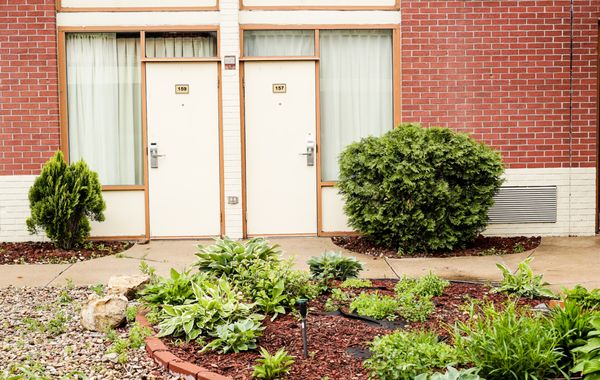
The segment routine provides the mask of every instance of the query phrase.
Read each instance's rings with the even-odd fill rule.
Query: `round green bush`
[[[493,197],[502,183],[503,166],[499,153],[466,135],[443,128],[423,128],[417,124],[404,124],[380,137],[367,137],[348,146],[340,155],[340,175],[338,187],[345,200],[345,211],[353,228],[377,244],[396,249],[401,253],[412,253],[418,251],[451,250],[465,245],[484,229],[488,221],[488,211],[493,204]]]

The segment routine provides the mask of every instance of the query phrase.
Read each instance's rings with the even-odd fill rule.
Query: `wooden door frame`
[[[219,173],[220,211],[220,233],[222,237],[225,233],[224,176],[223,125],[222,104],[222,72],[220,54],[220,27],[216,25],[203,25],[183,26],[62,26],[57,27],[58,39],[59,118],[60,132],[59,149],[64,153],[65,160],[69,161],[67,78],[66,49],[66,33],[97,32],[117,33],[124,32],[139,33],[140,37],[141,102],[143,171],[143,185],[135,185],[102,186],[102,191],[144,191],[145,223],[145,235],[133,237],[109,236],[101,238],[113,240],[129,238],[133,240],[150,240],[150,212],[149,208],[148,153],[146,64],[154,62],[214,62],[217,66],[218,96]],[[206,31],[217,32],[217,48],[216,57],[204,58],[145,58],[145,32],[174,32],[177,31],[185,32]],[[202,238],[206,236],[182,237],[173,236],[163,238]]]
[[[317,208],[317,236],[324,236],[355,235],[355,232],[336,231],[324,232],[322,224],[322,192],[324,188],[336,186],[336,181],[322,181],[321,166],[320,79],[320,44],[319,31],[324,30],[346,30],[351,29],[392,30],[392,54],[393,60],[392,64],[393,80],[393,127],[401,123],[401,73],[400,24],[300,24],[296,25],[264,24],[248,24],[240,26],[240,73],[239,77],[240,101],[241,162],[242,166],[242,223],[243,237],[248,238],[247,223],[247,202],[246,169],[245,108],[244,63],[260,61],[289,61],[310,60],[315,61],[316,142]],[[314,30],[314,56],[298,57],[245,57],[244,52],[244,34],[245,30]],[[267,236],[299,236],[294,234],[282,235],[273,235]]]

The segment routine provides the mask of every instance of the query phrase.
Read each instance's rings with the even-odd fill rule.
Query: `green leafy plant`
[[[575,373],[579,373],[584,376],[584,380],[596,380],[600,379],[600,315],[596,315],[589,321],[592,329],[588,334],[585,344],[572,350],[572,352],[578,355],[575,361],[575,365],[570,372]]]
[[[543,316],[537,314],[527,315],[525,311],[518,310],[515,302],[510,302],[502,309],[496,309],[493,304],[484,305],[478,314],[478,307],[473,307],[471,316],[467,321],[456,323],[453,336],[457,353],[467,362],[480,369],[482,376],[490,380],[521,379],[545,379],[558,372],[558,362],[561,355],[556,349],[559,339],[549,320]]]
[[[325,311],[331,312],[339,310],[340,307],[344,305],[349,301],[350,297],[347,293],[338,288],[334,288],[331,292],[330,297],[326,301],[324,307]]]
[[[549,284],[543,280],[543,275],[535,275],[531,269],[530,264],[533,259],[531,256],[518,264],[518,269],[514,275],[509,268],[501,264],[495,264],[502,271],[503,279],[498,288],[492,290],[495,292],[503,292],[533,299],[543,297],[555,298],[554,294],[548,287]]]
[[[185,270],[180,273],[174,269],[170,269],[170,277],[166,278],[161,278],[157,277],[140,292],[141,300],[149,306],[160,305],[183,305],[187,300],[193,296],[192,284],[201,281],[205,280],[206,276],[194,274],[190,274],[190,270]]]
[[[417,124],[404,124],[380,137],[368,137],[349,145],[340,155],[340,174],[337,186],[345,201],[344,209],[351,226],[377,244],[396,249],[400,252],[410,254],[418,251],[447,250],[463,246],[484,229],[488,222],[488,211],[493,204],[493,197],[502,183],[501,176],[503,172],[501,156],[492,149],[462,133],[458,133],[446,128],[423,128]]]
[[[281,255],[281,251],[278,245],[272,245],[266,240],[262,238],[254,238],[249,240],[245,243],[235,241],[226,237],[223,239],[217,239],[215,243],[207,247],[199,246],[196,255],[198,259],[195,265],[200,271],[207,272],[217,277],[235,275],[237,269],[241,266],[250,266],[258,262],[278,260]]]
[[[600,289],[595,289],[591,290],[591,291],[580,285],[576,285],[573,289],[563,289],[564,293],[565,300],[571,300],[580,304],[583,308],[590,309],[596,309],[600,308]]]
[[[369,370],[371,379],[388,380],[411,380],[419,374],[450,365],[458,364],[459,360],[453,348],[445,343],[439,342],[437,336],[429,332],[416,332],[400,331],[392,334],[376,337],[370,345],[371,357],[364,362],[365,368]]]
[[[340,288],[355,288],[353,289],[367,288],[372,287],[372,282],[369,280],[354,278],[349,278],[340,284]]]
[[[424,322],[436,310],[430,296],[419,297],[414,294],[408,293],[397,298],[398,302],[398,307],[397,314],[407,321],[412,322]]]
[[[359,296],[352,301],[350,305],[350,310],[355,311],[360,315],[374,318],[380,320],[386,319],[391,321],[397,319],[397,311],[399,307],[399,301],[393,297],[379,294],[378,292],[370,293],[362,292]]]
[[[203,335],[215,335],[218,327],[222,325],[228,325],[241,320],[250,319],[260,322],[264,316],[253,313],[254,304],[244,303],[240,294],[236,292],[229,282],[223,277],[216,281],[205,280],[192,283],[193,297],[189,298],[185,304],[173,306],[169,305],[163,305],[159,326],[160,330],[159,337],[172,335],[176,337],[184,336],[186,340],[194,340]]]
[[[234,323],[218,325],[214,334],[215,338],[202,349],[201,352],[207,350],[218,350],[222,353],[246,351],[257,347],[256,343],[259,336],[261,336],[264,329],[260,323],[253,319],[247,319],[234,322]]]
[[[308,263],[313,278],[324,280],[345,280],[349,278],[357,277],[360,271],[364,269],[364,265],[354,257],[348,257],[336,252],[324,252],[321,256],[309,258]]]
[[[451,366],[448,366],[445,373],[422,374],[415,377],[414,380],[484,380],[478,374],[480,369],[476,368],[461,369],[459,370]]]
[[[515,254],[524,252],[525,250],[525,246],[521,243],[516,243],[513,248],[512,251],[512,253],[516,253]]]
[[[91,228],[89,220],[104,221],[105,204],[102,197],[102,190],[97,174],[89,169],[87,165],[82,161],[69,165],[64,159],[62,152],[58,151],[45,165],[29,191],[29,196],[31,215],[26,221],[28,230],[32,233],[36,233],[41,230],[45,232],[48,238],[58,247],[64,249],[71,249],[82,243],[89,235]]]
[[[419,296],[441,296],[445,288],[450,285],[449,283],[431,272],[426,275],[419,278],[402,277],[395,287],[395,291],[398,296],[401,296],[410,293]]]
[[[138,306],[136,305],[131,306],[127,307],[126,312],[126,318],[127,322],[134,322],[137,315],[138,310]]]
[[[559,363],[561,368],[568,371],[573,365],[575,356],[572,350],[585,344],[585,339],[592,330],[591,322],[592,314],[575,301],[567,299],[564,304],[564,308],[558,307],[553,309],[551,315],[552,326],[557,333],[559,340],[557,345],[557,349],[562,355]]]
[[[221,240],[217,240],[214,245],[207,247],[199,247],[198,260],[195,265],[204,273],[212,278],[218,278],[224,275],[247,298],[256,303],[258,309],[267,314],[273,314],[273,319],[288,310],[293,308],[299,298],[311,299],[318,295],[318,288],[311,283],[307,273],[292,269],[293,264],[291,260],[282,260],[279,246],[269,244],[269,242],[261,238],[252,239],[245,243],[226,238]]]
[[[96,295],[101,296],[103,296],[105,292],[105,288],[103,284],[97,284],[89,287],[91,291],[93,291]]]
[[[267,380],[278,380],[283,378],[289,373],[294,362],[294,357],[289,355],[285,349],[281,347],[273,356],[265,349],[261,347],[260,350],[261,358],[257,359],[258,364],[254,366],[252,377],[256,379]]]

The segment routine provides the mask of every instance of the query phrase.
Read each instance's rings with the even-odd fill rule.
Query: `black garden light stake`
[[[303,344],[303,356],[305,360],[308,356],[307,327],[306,323],[307,309],[307,304],[308,300],[303,298],[299,298],[297,303],[302,320],[301,321],[301,325]]]

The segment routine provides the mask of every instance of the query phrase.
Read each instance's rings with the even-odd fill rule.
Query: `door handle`
[[[158,150],[157,143],[151,143],[150,146],[149,150],[150,156],[150,164],[151,168],[158,168],[158,158],[166,156],[167,155],[164,155],[158,154]]]
[[[316,149],[312,146],[307,146],[307,152],[303,153],[299,153],[299,155],[302,155],[307,157],[307,166],[314,166],[315,150]]]

